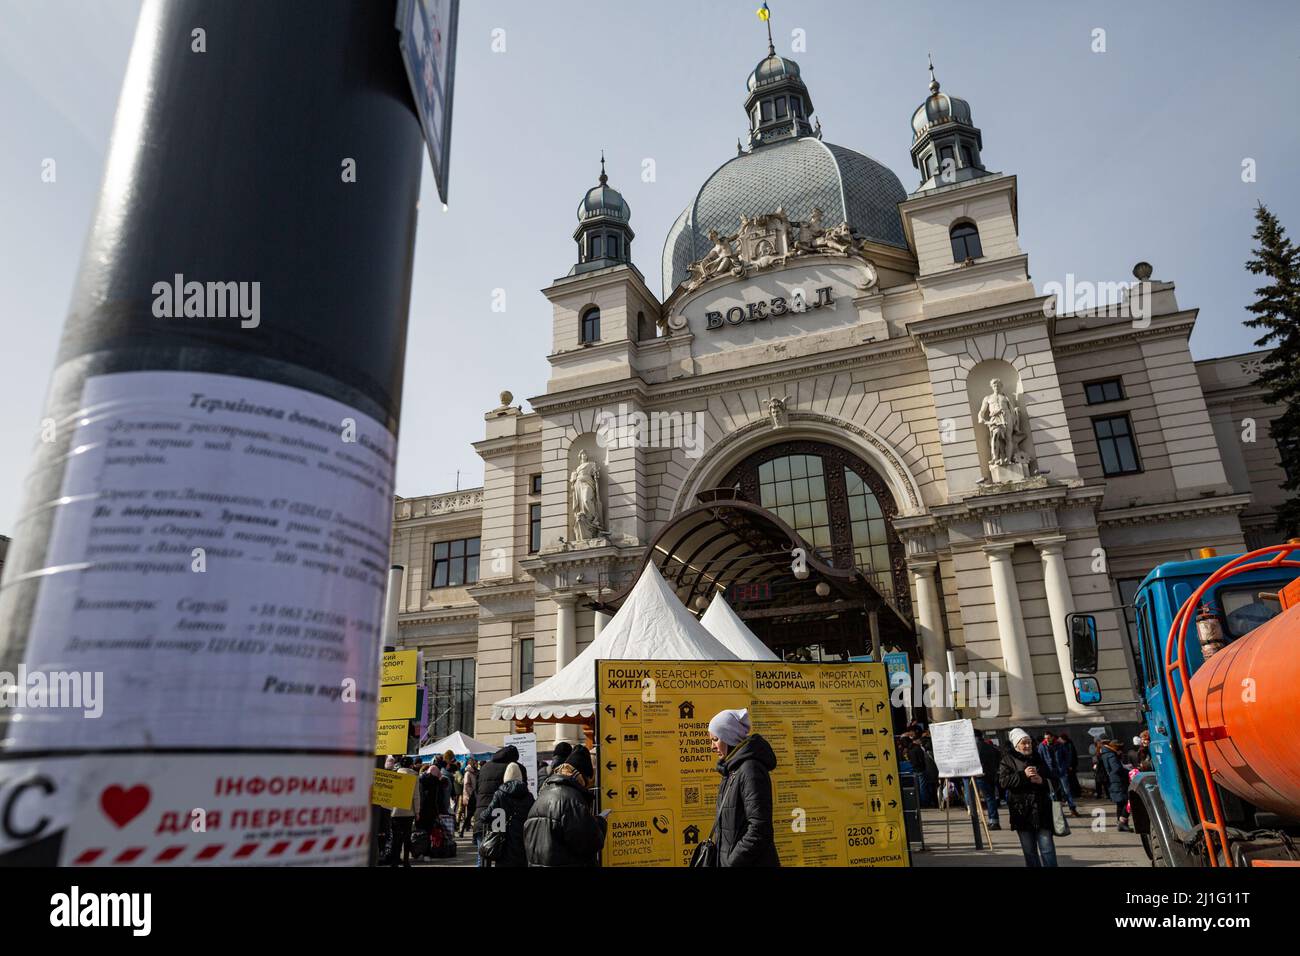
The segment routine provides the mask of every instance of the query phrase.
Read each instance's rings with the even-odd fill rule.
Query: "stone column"
[[[1039,549],[1043,563],[1044,584],[1051,622],[1058,665],[1061,674],[1068,714],[1084,717],[1094,716],[1095,711],[1077,702],[1073,692],[1073,675],[1066,618],[1075,608],[1063,552],[1066,538],[1063,534],[1035,539],[1032,543]]]
[[[593,639],[599,636],[610,619],[610,615],[595,609],[593,621]]]
[[[576,655],[576,627],[575,614],[576,594],[558,594],[552,597],[557,609],[556,622],[556,673],[563,669]],[[557,723],[555,738],[557,743],[566,740],[573,740],[576,736],[575,726],[563,723]]]
[[[935,577],[936,561],[915,561],[908,563],[917,597],[915,622],[921,650],[923,667],[926,675],[933,674],[946,675],[946,654]],[[952,720],[955,715],[949,706],[943,705],[932,708],[934,719],[940,721]],[[943,687],[947,687],[945,676]]]
[[[1008,685],[1008,694],[1012,712],[1010,716],[1014,723],[1037,722],[1041,720],[1025,628],[1012,559],[1013,543],[987,544],[984,549],[989,563],[995,609],[1003,661],[1003,669]]]

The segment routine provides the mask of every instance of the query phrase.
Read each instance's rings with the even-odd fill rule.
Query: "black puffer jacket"
[[[538,797],[524,822],[524,843],[528,866],[562,867],[595,866],[606,835],[606,820],[593,814],[593,799],[568,764],[561,764],[542,784]]]
[[[527,865],[524,841],[524,823],[534,804],[534,799],[526,783],[520,780],[513,780],[502,784],[491,800],[485,818],[485,826],[491,828],[497,809],[503,810],[506,829],[506,846],[504,855],[501,859],[494,861],[493,865],[504,867],[523,867]]]
[[[476,835],[481,832],[484,812],[491,802],[493,796],[504,780],[504,776],[509,764],[519,760],[518,748],[513,745],[508,745],[495,752],[488,763],[483,764],[480,769],[476,789],[476,814],[474,822],[474,831]]]
[[[998,783],[1007,792],[1010,826],[1013,830],[1037,831],[1044,829],[1051,830],[1053,825],[1050,788],[1051,775],[1037,751],[1025,756],[1012,748],[1004,752],[999,768]],[[1024,772],[1030,765],[1037,769],[1040,780],[1037,784],[1031,782]]]
[[[779,866],[780,862],[774,838],[773,819],[773,792],[770,774],[778,762],[769,743],[758,734],[751,734],[719,763],[717,769],[724,776],[718,794],[714,840],[717,846],[719,866]]]

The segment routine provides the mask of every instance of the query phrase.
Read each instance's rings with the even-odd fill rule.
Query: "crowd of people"
[[[449,750],[417,770],[412,756],[388,757],[388,769],[420,776],[411,807],[389,807],[379,823],[383,863],[409,866],[412,856],[428,854],[470,831],[479,867],[549,867],[598,866],[607,831],[607,812],[597,813],[592,753],[584,746],[560,742],[550,760],[530,769],[539,778],[535,797],[517,747],[507,744],[483,762],[468,757],[463,763]],[[983,804],[990,830],[1001,830],[1001,811],[1005,805],[1009,828],[1017,833],[1027,867],[1056,867],[1055,837],[1066,809],[1079,818],[1077,799],[1085,795],[1079,776],[1080,753],[1067,731],[1045,731],[1037,742],[1021,727],[1009,731],[1007,747],[999,747],[994,737],[975,731],[982,776],[957,781],[940,777],[928,728],[918,722],[910,725],[896,740],[900,772],[913,774],[921,807]],[[772,747],[751,725],[747,710],[720,711],[709,723],[709,737],[721,779],[716,799],[714,826],[691,864],[700,866],[780,866],[773,824],[773,774],[778,762]],[[1119,741],[1096,736],[1088,747],[1094,784],[1092,796],[1114,803],[1119,831],[1129,831],[1129,781],[1140,771],[1150,769],[1148,733],[1144,730],[1127,751]]]
[[[976,730],[976,742],[982,776],[964,780],[960,789],[953,780],[941,780],[928,729],[915,722],[896,740],[901,771],[913,773],[920,807],[947,807],[959,802],[972,810],[976,799],[983,804],[989,830],[1002,830],[1000,810],[1005,804],[1009,827],[1018,834],[1027,867],[1056,866],[1054,800],[1061,805],[1061,815],[1080,817],[1077,800],[1086,794],[1079,778],[1080,753],[1067,731],[1044,731],[1036,745],[1030,734],[1018,727],[1008,733],[1008,747],[1000,748],[994,739]],[[1137,773],[1150,770],[1149,733],[1143,730],[1127,751],[1119,741],[1095,735],[1088,747],[1094,784],[1091,796],[1113,803],[1119,832],[1130,832],[1130,781]]]

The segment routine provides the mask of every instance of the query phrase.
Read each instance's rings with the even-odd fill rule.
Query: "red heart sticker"
[[[124,827],[147,808],[151,798],[151,793],[148,787],[141,785],[136,785],[127,790],[117,785],[112,785],[101,793],[100,804],[105,814],[120,828]]]

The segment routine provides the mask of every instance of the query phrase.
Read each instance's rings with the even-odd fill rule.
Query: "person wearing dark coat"
[[[911,766],[917,788],[919,806],[924,807],[937,806],[936,791],[927,770],[927,755],[924,748],[919,741],[914,739],[908,746],[907,758]]]
[[[1128,807],[1130,783],[1128,770],[1121,758],[1121,746],[1118,741],[1108,740],[1099,743],[1098,755],[1100,768],[1104,771],[1107,798],[1115,803],[1120,832],[1129,832],[1128,817]]]
[[[1014,728],[1009,735],[1011,748],[1004,752],[998,770],[999,783],[1007,793],[1010,827],[1016,831],[1028,867],[1057,867],[1052,824],[1050,771],[1039,754],[1035,752],[1033,741],[1022,728]]]
[[[747,710],[723,710],[709,722],[710,745],[720,757],[717,768],[723,779],[718,792],[713,839],[718,849],[718,865],[725,867],[780,866],[773,825],[773,793],[770,775],[778,762],[770,745],[761,735],[753,734]]]
[[[527,865],[531,867],[578,867],[597,866],[606,835],[606,818],[594,813],[594,800],[587,787],[594,781],[594,771],[589,751],[581,745],[574,748],[546,779],[523,825],[524,846]]]
[[[998,748],[977,732],[977,750],[983,775],[975,780],[980,797],[983,797],[990,830],[1000,830],[998,791],[997,777],[1002,755]]]
[[[1068,733],[1062,731],[1057,737],[1057,744],[1063,757],[1061,761],[1064,765],[1070,794],[1075,797],[1082,797],[1082,789],[1077,775],[1079,759],[1078,751]]]
[[[487,763],[482,764],[479,770],[474,802],[476,808],[473,823],[473,837],[476,848],[481,841],[484,814],[495,792],[504,781],[505,772],[510,764],[519,761],[518,749],[513,745],[507,745],[496,751]],[[483,865],[482,857],[477,857],[479,867]]]
[[[527,784],[522,764],[512,763],[507,769],[504,781],[493,796],[485,815],[486,827],[488,831],[499,825],[505,828],[506,841],[503,855],[498,859],[491,861],[490,865],[498,867],[523,867],[527,865],[524,838],[524,823],[535,802]]]

